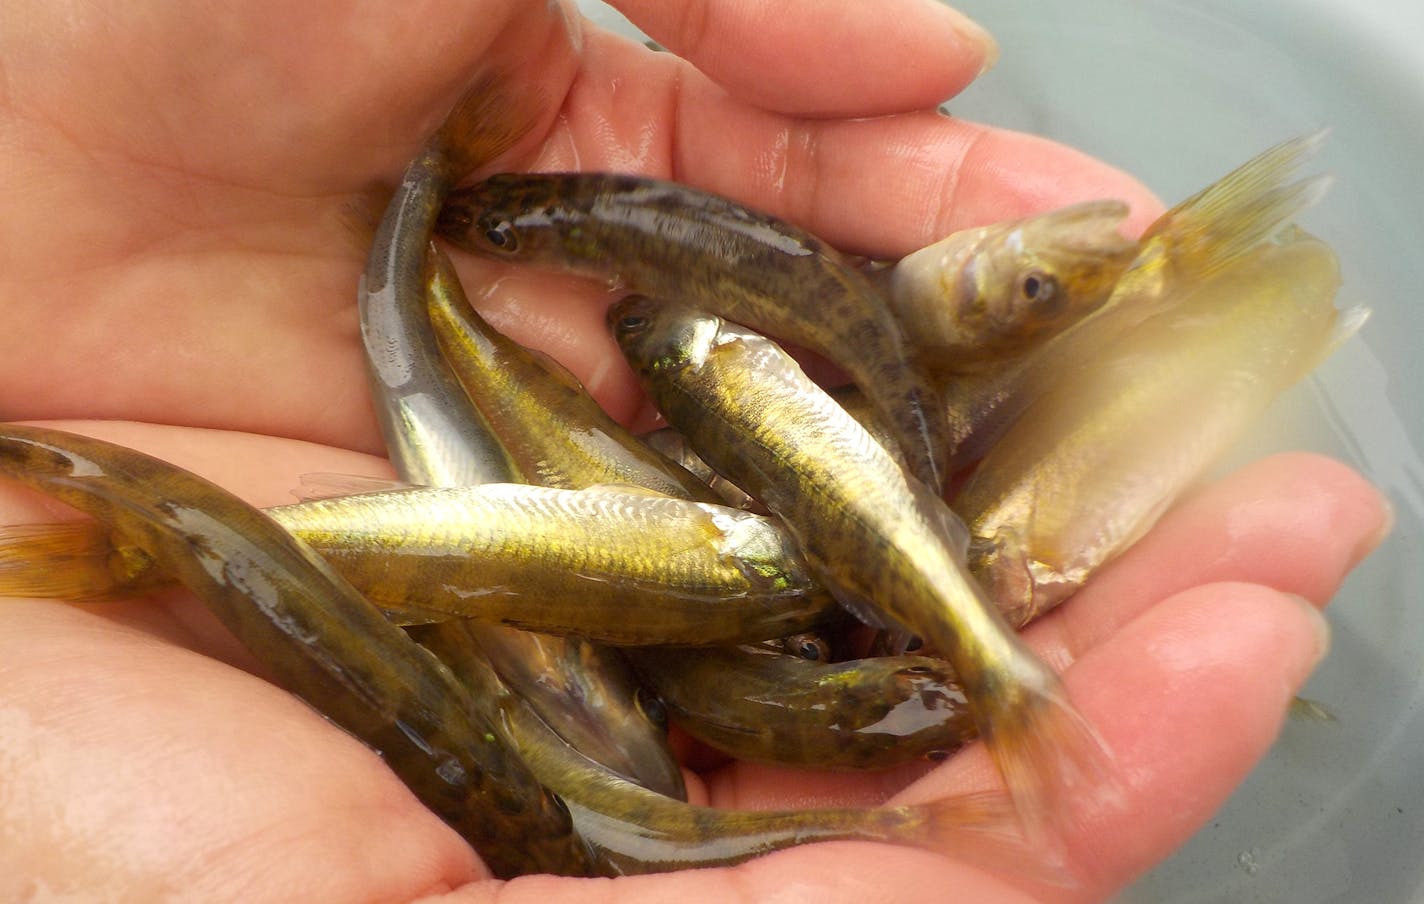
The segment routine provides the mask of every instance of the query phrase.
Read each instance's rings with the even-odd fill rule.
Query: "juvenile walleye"
[[[619,644],[711,644],[772,638],[814,627],[834,603],[809,574],[790,537],[771,520],[732,509],[613,487],[577,491],[492,483],[477,487],[415,488],[308,501],[266,510],[274,521],[313,547],[342,575],[398,621],[419,622],[460,617]],[[99,525],[81,524],[32,525],[0,530],[0,594],[97,598],[155,585],[160,567],[140,551],[106,541]]]
[[[464,836],[498,876],[511,876],[533,870],[582,875],[594,872],[594,857],[572,830],[568,812],[496,738],[493,725],[477,720],[478,704],[437,658],[408,638],[320,558],[265,515],[220,488],[180,468],[114,444],[59,431],[19,425],[0,425],[0,473],[90,514],[192,590],[283,685],[375,750],[422,802]]]
[[[688,299],[729,318],[825,354],[848,372],[895,434],[914,474],[931,485],[942,486],[947,475],[939,463],[949,434],[937,393],[917,364],[887,303],[865,276],[819,239],[784,221],[684,186],[635,176],[567,173],[498,175],[450,194],[436,229],[457,246],[489,256],[606,276],[625,288],[652,296]]]
[[[689,307],[632,296],[612,306],[608,319],[622,349],[660,410],[712,467],[762,501],[795,536],[812,569],[841,601],[863,615],[913,630],[952,665],[964,689],[976,725],[1032,828],[1042,827],[1052,787],[1079,774],[1096,773],[1105,755],[1092,731],[1071,706],[1056,675],[1025,647],[969,576],[962,556],[968,533],[934,489],[908,475],[895,457],[801,371],[792,358],[766,338]]]

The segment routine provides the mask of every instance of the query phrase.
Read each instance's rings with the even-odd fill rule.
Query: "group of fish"
[[[181,581],[268,667],[277,681],[379,753],[421,801],[467,839],[495,874],[614,875],[733,863],[779,848],[827,839],[868,839],[992,859],[1022,838],[1047,838],[1066,798],[1110,783],[1110,755],[1017,630],[1065,599],[1141,534],[1266,407],[1354,330],[1363,316],[1334,308],[1339,268],[1330,248],[1292,223],[1325,189],[1326,179],[1300,175],[1321,136],[1284,142],[1167,212],[1136,241],[1118,234],[1127,207],[1110,199],[957,233],[895,262],[852,259],[795,225],[686,186],[625,174],[514,172],[455,187],[520,137],[489,81],[475,88],[407,170],[376,229],[357,298],[374,402],[400,484],[313,475],[296,503],[259,511],[197,476],[129,449],[48,429],[0,424],[0,473],[88,512],[94,520],[0,530],[0,593],[101,601]],[[669,427],[637,437],[605,414],[565,369],[496,332],[469,303],[435,235],[478,255],[602,277],[628,294],[609,309],[606,323]],[[912,806],[744,812],[691,805],[666,735],[668,723],[737,759],[817,769],[872,769],[946,756],[974,738],[984,741],[1008,788]],[[848,385],[824,390],[777,341],[816,351],[845,371]]]

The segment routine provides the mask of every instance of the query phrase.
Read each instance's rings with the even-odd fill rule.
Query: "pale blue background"
[[[1233,457],[1236,462],[1286,448],[1310,448],[1348,460],[1386,490],[1399,516],[1392,538],[1352,576],[1328,613],[1335,635],[1331,654],[1305,691],[1339,716],[1337,724],[1291,723],[1266,760],[1224,808],[1185,849],[1121,896],[1123,902],[1300,902],[1408,902],[1424,900],[1424,625],[1424,376],[1424,0],[1072,0],[959,0],[956,5],[992,31],[1002,44],[1000,65],[947,106],[954,115],[1044,134],[1080,147],[1137,175],[1169,203],[1175,203],[1277,141],[1328,125],[1334,130],[1317,168],[1336,174],[1336,187],[1302,222],[1337,247],[1346,277],[1340,305],[1365,304],[1374,309],[1373,319],[1308,382],[1282,397]],[[594,19],[632,34],[622,19],[597,2],[580,2]]]

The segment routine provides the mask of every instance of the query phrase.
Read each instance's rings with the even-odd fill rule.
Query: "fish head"
[[[977,286],[986,334],[1005,351],[1040,342],[1084,318],[1106,302],[1118,280],[1136,256],[1137,244],[1123,237],[1117,230],[1129,208],[1118,201],[1093,201],[1072,206],[998,227],[978,258]]]
[[[1116,231],[1129,209],[1118,201],[1094,201],[1031,217],[958,233],[901,261],[902,279],[921,283],[913,291],[933,303],[946,350],[971,359],[996,358],[1017,353],[1069,327],[1105,304],[1120,276],[1136,257],[1137,245]]]
[[[477,184],[451,192],[437,218],[436,231],[462,249],[495,258],[534,262],[559,259],[559,254],[596,259],[600,250],[592,246],[592,234],[579,227],[583,214],[579,206],[563,203],[562,191],[569,190],[557,175],[507,174],[494,175]]]
[[[649,378],[696,366],[704,361],[716,342],[722,320],[716,316],[686,305],[640,295],[630,295],[611,305],[606,316],[608,325],[628,361],[641,378]]]

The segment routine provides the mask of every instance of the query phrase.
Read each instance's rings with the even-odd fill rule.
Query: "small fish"
[[[981,369],[999,360],[1019,354],[1072,325],[1104,304],[1137,252],[1137,243],[1122,237],[1117,230],[1129,209],[1118,201],[1090,201],[1036,216],[956,232],[877,273],[907,337],[928,365],[954,372]]]
[[[628,652],[649,686],[665,705],[673,722],[697,739],[740,760],[822,769],[882,769],[920,758],[941,759],[975,736],[966,700],[943,661],[917,656],[882,657],[830,663],[775,651],[764,646],[744,645],[699,649],[639,648]]]
[[[705,502],[721,501],[703,482],[649,447],[606,414],[568,370],[546,355],[527,349],[495,330],[471,307],[446,256],[436,249],[427,300],[429,317],[446,360],[484,421],[497,436],[522,480],[535,485],[571,489],[620,484],[639,487],[669,496]]]
[[[0,424],[0,474],[89,513],[186,585],[283,685],[375,750],[422,802],[470,841],[495,874],[506,877],[535,870],[583,876],[594,872],[594,858],[572,830],[568,812],[475,715],[477,708],[469,693],[437,659],[408,638],[318,556],[265,515],[215,485],[164,462],[110,443],[55,430]]]
[[[689,307],[632,296],[613,305],[608,315],[615,337],[658,408],[712,467],[751,493],[781,518],[798,542],[809,566],[842,603],[883,627],[910,629],[951,664],[965,691],[979,735],[985,739],[1031,831],[1038,836],[1050,818],[1049,788],[1076,778],[1096,779],[1105,755],[1095,735],[1072,707],[1056,675],[1025,647],[970,578],[963,557],[968,532],[932,488],[908,475],[893,455],[802,372],[793,359],[766,338]]]
[[[1326,244],[1303,234],[1289,232],[1279,244],[1262,244],[1201,282],[1181,288],[1182,299],[1167,312],[1119,335],[1113,345],[1035,402],[987,455],[953,503],[971,527],[970,564],[992,598],[1013,623],[1023,625],[1073,594],[1101,565],[1132,545],[1197,477],[1251,426],[1275,396],[1303,377],[1364,320],[1358,312],[1340,317],[1333,303],[1340,281],[1337,258]]]
[[[421,638],[453,663],[479,700],[500,700],[505,708],[500,728],[543,783],[568,803],[577,829],[601,858],[600,867],[609,873],[627,875],[735,864],[772,851],[820,841],[863,840],[914,846],[976,862],[1011,867],[1032,861],[1013,829],[1012,810],[1001,793],[972,793],[914,806],[796,810],[728,810],[692,805],[656,794],[624,780],[575,752],[515,697],[500,689],[498,677],[478,659],[463,667],[467,646],[453,635],[469,623],[449,622],[420,631],[438,630],[442,636]]]
[[[979,459],[1037,397],[1043,394],[1075,370],[1089,364],[1125,330],[1171,308],[1183,298],[1182,287],[1199,283],[1275,236],[1283,226],[1321,197],[1331,184],[1327,176],[1297,177],[1302,166],[1319,150],[1326,133],[1318,133],[1284,142],[1261,154],[1164,214],[1142,234],[1136,257],[1101,308],[1034,349],[994,370],[948,378],[939,388],[946,405],[951,439],[947,459],[955,470]]]
[[[497,175],[451,194],[440,214],[437,231],[460,248],[493,257],[605,276],[630,291],[697,302],[724,316],[824,354],[836,362],[865,393],[898,438],[913,474],[938,487],[947,476],[939,464],[948,435],[937,393],[907,347],[901,329],[882,296],[859,270],[814,236],[786,222],[685,186],[636,176],[581,173]]]
[[[461,617],[618,644],[718,644],[778,637],[817,626],[835,603],[811,578],[790,537],[771,519],[723,507],[679,500],[629,488],[595,488],[577,491],[492,483],[480,487],[415,488],[304,502],[265,510],[271,518],[316,549],[336,569],[399,622],[418,622]],[[113,580],[115,566],[154,567],[150,560],[96,538],[97,526],[60,523],[50,530],[28,525],[11,534],[0,528],[0,595],[60,591],[75,599],[117,595],[127,584]],[[94,565],[51,577],[53,561],[74,562],[87,556]],[[141,573],[128,578],[151,587],[154,579]]]

